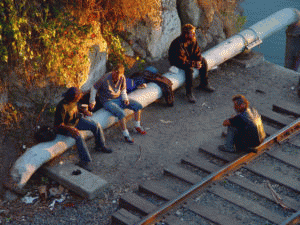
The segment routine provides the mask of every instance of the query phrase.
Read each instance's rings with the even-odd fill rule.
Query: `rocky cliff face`
[[[181,26],[185,24],[189,23],[197,27],[197,37],[200,47],[205,50],[218,44],[226,39],[226,35],[224,29],[225,25],[219,14],[215,10],[213,5],[199,5],[196,0],[161,0],[160,21],[156,23],[152,21],[142,21],[133,27],[129,26],[125,26],[127,35],[124,38],[123,47],[127,56],[134,57],[138,56],[143,59],[150,62],[155,61],[167,56],[168,49],[171,43],[181,32]],[[96,74],[94,70],[90,70],[89,79],[88,82],[102,76],[105,72],[106,57],[98,57],[98,68]],[[89,83],[83,85],[85,91],[91,86]],[[237,14],[241,14],[241,11],[237,9]]]

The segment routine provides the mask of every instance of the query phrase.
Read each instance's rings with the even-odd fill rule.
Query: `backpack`
[[[45,125],[40,127],[38,126],[34,134],[34,138],[39,142],[47,142],[52,141],[56,138],[56,134],[55,130],[51,127],[49,126],[45,126]]]

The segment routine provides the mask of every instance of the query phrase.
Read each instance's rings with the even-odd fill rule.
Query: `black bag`
[[[37,130],[35,131],[34,138],[39,142],[46,142],[53,141],[56,137],[56,133],[55,131],[52,127],[48,126],[43,126],[41,127],[37,127]]]

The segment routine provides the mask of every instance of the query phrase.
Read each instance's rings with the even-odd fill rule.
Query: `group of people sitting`
[[[126,143],[134,144],[134,140],[127,129],[126,120],[124,109],[129,109],[134,111],[135,131],[141,135],[147,135],[141,124],[141,114],[142,106],[139,102],[128,98],[128,88],[132,81],[127,79],[124,74],[124,66],[118,63],[111,71],[103,76],[92,86],[90,93],[88,109],[81,109],[79,102],[83,95],[80,89],[76,87],[71,87],[63,94],[63,98],[58,104],[56,108],[54,125],[56,133],[75,138],[80,160],[77,165],[87,170],[91,171],[89,164],[91,157],[85,142],[79,131],[82,130],[89,130],[93,132],[95,139],[95,150],[104,153],[110,153],[113,151],[106,146],[103,130],[100,124],[88,119],[97,102],[101,104],[103,108],[119,119],[120,126]],[[227,139],[225,145],[219,146],[219,150],[228,152],[253,151],[265,138],[265,134],[260,116],[255,109],[249,107],[249,102],[243,95],[238,95],[233,97],[234,108],[238,114],[224,121],[223,125],[228,127]],[[169,51],[169,60],[171,65],[184,70],[186,80],[185,85],[188,102],[195,103],[196,100],[192,92],[193,82],[193,71],[198,68],[200,76],[200,84],[198,89],[212,93],[214,89],[208,85],[207,66],[206,60],[201,56],[201,52],[196,37],[194,26],[188,24],[182,27],[182,34],[171,43]],[[138,81],[136,86],[144,85],[144,81]],[[148,70],[156,73],[151,66]]]
[[[119,64],[113,68],[112,72],[106,74],[97,81],[90,90],[89,109],[81,109],[79,102],[82,96],[82,93],[80,89],[76,87],[71,87],[63,95],[64,98],[58,103],[55,114],[54,125],[56,132],[63,135],[69,136],[75,139],[78,150],[80,160],[77,165],[85,169],[90,170],[88,163],[92,160],[85,142],[79,131],[82,130],[89,130],[94,133],[96,145],[95,150],[106,153],[110,153],[113,151],[106,147],[103,130],[100,124],[86,118],[86,116],[90,116],[91,114],[89,110],[93,110],[96,104],[96,94],[98,99],[105,110],[109,111],[112,115],[118,118],[124,136],[124,140],[128,143],[133,144],[134,140],[129,133],[127,127],[124,109],[129,109],[134,111],[135,127],[136,132],[142,135],[146,135],[146,132],[141,125],[141,113],[142,105],[136,101],[128,98],[126,87],[126,79],[124,75],[124,66]]]

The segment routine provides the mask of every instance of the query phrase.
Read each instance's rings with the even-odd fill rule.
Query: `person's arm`
[[[194,47],[193,49],[193,53],[191,57],[194,59],[193,63],[195,68],[200,69],[202,66],[202,59],[201,50],[197,42],[196,42]]]
[[[55,115],[55,122],[54,127],[57,132],[58,130],[58,133],[63,133],[70,132],[73,137],[74,135],[74,137],[79,135],[79,130],[77,128],[69,126],[65,124],[65,117],[66,113],[62,106],[60,105],[59,105],[56,110]]]
[[[93,110],[96,104],[96,97],[97,91],[94,87],[93,85],[90,91],[89,106],[90,110]]]
[[[122,99],[127,106],[129,103],[129,101],[127,93],[126,80],[125,76],[124,76],[120,79],[122,79],[121,91],[121,95]]]
[[[176,39],[171,43],[168,54],[169,54],[169,60],[172,65],[177,66],[181,68],[187,68],[191,67],[191,63],[187,58],[186,53],[184,49],[183,45],[179,39]]]
[[[55,127],[55,129],[56,129],[63,133],[67,132],[71,133],[72,136],[75,137],[80,135],[79,130],[75,127],[70,126],[66,125],[63,123],[61,123],[61,124]]]
[[[244,122],[243,121],[240,116],[239,114],[237,115],[231,115],[233,116],[227,119],[223,122],[223,126],[230,126],[237,127],[242,126],[240,125]]]
[[[96,82],[94,84],[91,88],[90,92],[89,107],[90,110],[93,110],[96,104],[96,96],[98,91],[101,87],[103,84],[103,83],[107,78],[109,74],[110,73],[107,73],[105,74]]]
[[[240,114],[238,114],[228,119],[230,123],[230,126],[238,128],[243,128],[245,125],[245,121],[242,119]]]
[[[229,119],[225,119],[227,120],[224,120],[223,125],[224,126],[230,126],[231,124]]]

